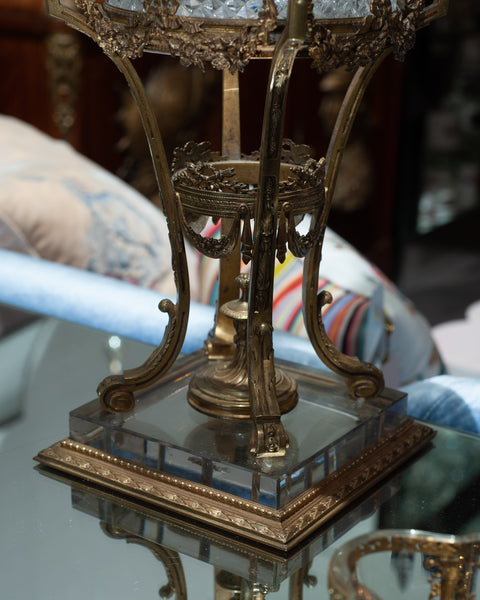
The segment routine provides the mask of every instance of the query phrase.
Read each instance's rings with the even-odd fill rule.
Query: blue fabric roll
[[[452,427],[476,434],[480,433],[480,379],[447,375],[440,375],[410,384],[402,389],[408,393],[408,412],[412,417]]]
[[[154,345],[160,344],[167,322],[167,316],[159,311],[158,304],[165,296],[155,291],[83,270],[33,257],[0,249],[0,302],[25,310],[75,323]],[[308,340],[281,331],[274,333],[276,357],[319,368],[323,366]],[[214,322],[214,307],[192,302],[190,306],[189,322],[183,352],[189,353],[201,348]]]
[[[157,346],[162,338],[167,321],[167,316],[158,310],[158,303],[164,296],[155,291],[67,266],[37,258],[0,249],[0,302],[29,311],[76,323]],[[403,388],[408,394],[408,412],[413,417],[475,433],[480,433],[480,379],[441,375],[408,385]],[[308,340],[280,331],[274,334],[275,357],[327,370],[317,356]],[[192,302],[186,338],[182,351],[189,353],[201,348],[213,324],[214,307]]]
[[[164,297],[158,292],[111,278],[45,260],[0,249],[0,302],[22,309],[76,323],[154,345],[159,345],[167,323],[167,316],[159,311],[158,304]],[[191,352],[201,347],[213,322],[214,308],[197,303],[192,303],[188,329],[183,352]]]

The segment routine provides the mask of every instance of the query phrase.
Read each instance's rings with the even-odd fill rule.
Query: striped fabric
[[[365,328],[368,322],[367,315],[370,305],[370,299],[364,296],[344,289],[324,277],[319,278],[319,290],[325,290],[331,293],[334,301],[323,308],[323,320],[328,336],[342,352],[362,358],[363,350],[362,340],[365,336]],[[289,332],[307,338],[302,311],[302,292],[303,260],[288,254],[283,264],[276,262],[273,309],[273,324],[276,329]],[[215,305],[218,295],[218,275],[219,261],[209,258],[197,253],[199,284],[199,301],[206,304]],[[216,237],[220,236],[220,224],[209,223],[203,232],[203,236]],[[249,267],[242,264],[242,271],[248,271]]]

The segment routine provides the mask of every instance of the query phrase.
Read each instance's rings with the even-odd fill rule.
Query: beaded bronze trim
[[[197,215],[208,215],[214,218],[234,218],[244,204],[253,216],[254,207],[258,192],[259,162],[257,152],[237,161],[232,161],[221,157],[216,153],[210,151],[208,142],[199,143],[189,142],[182,148],[175,150],[173,169],[173,183],[185,210]],[[324,159],[316,161],[309,157],[309,147],[295,144],[290,140],[285,140],[283,146],[281,170],[281,180],[279,184],[279,214],[287,202],[293,215],[298,216],[318,210],[324,198]]]
[[[102,486],[122,492],[134,498],[196,518],[209,525],[218,527],[270,545],[283,550],[291,548],[393,471],[431,440],[435,432],[431,429],[409,419],[394,431],[372,446],[342,468],[328,476],[320,483],[280,510],[272,509],[201,485],[168,475],[76,442],[66,439],[40,452],[36,458],[39,462],[72,475],[79,476]]]

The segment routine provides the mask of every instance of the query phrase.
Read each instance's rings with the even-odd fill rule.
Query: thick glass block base
[[[180,360],[159,385],[140,395],[135,410],[126,414],[104,413],[97,399],[70,413],[70,438],[40,453],[38,459],[42,462],[136,497],[184,514],[282,549],[290,548],[396,468],[433,437],[433,431],[406,418],[406,395],[389,389],[373,400],[353,401],[346,392],[343,380],[313,370],[282,362],[280,366],[298,382],[299,402],[295,409],[281,418],[290,440],[290,446],[285,457],[257,458],[249,451],[252,424],[208,417],[192,408],[185,399],[192,374],[205,367],[207,360],[201,351]]]

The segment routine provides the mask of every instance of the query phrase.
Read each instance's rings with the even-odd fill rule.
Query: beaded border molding
[[[408,419],[404,423],[339,470],[330,475],[282,509],[276,510],[149,468],[68,439],[63,440],[40,452],[35,458],[41,463],[164,509],[171,509],[188,517],[193,516],[207,525],[221,528],[284,551],[291,548],[391,473],[432,439],[435,433],[431,428]]]

